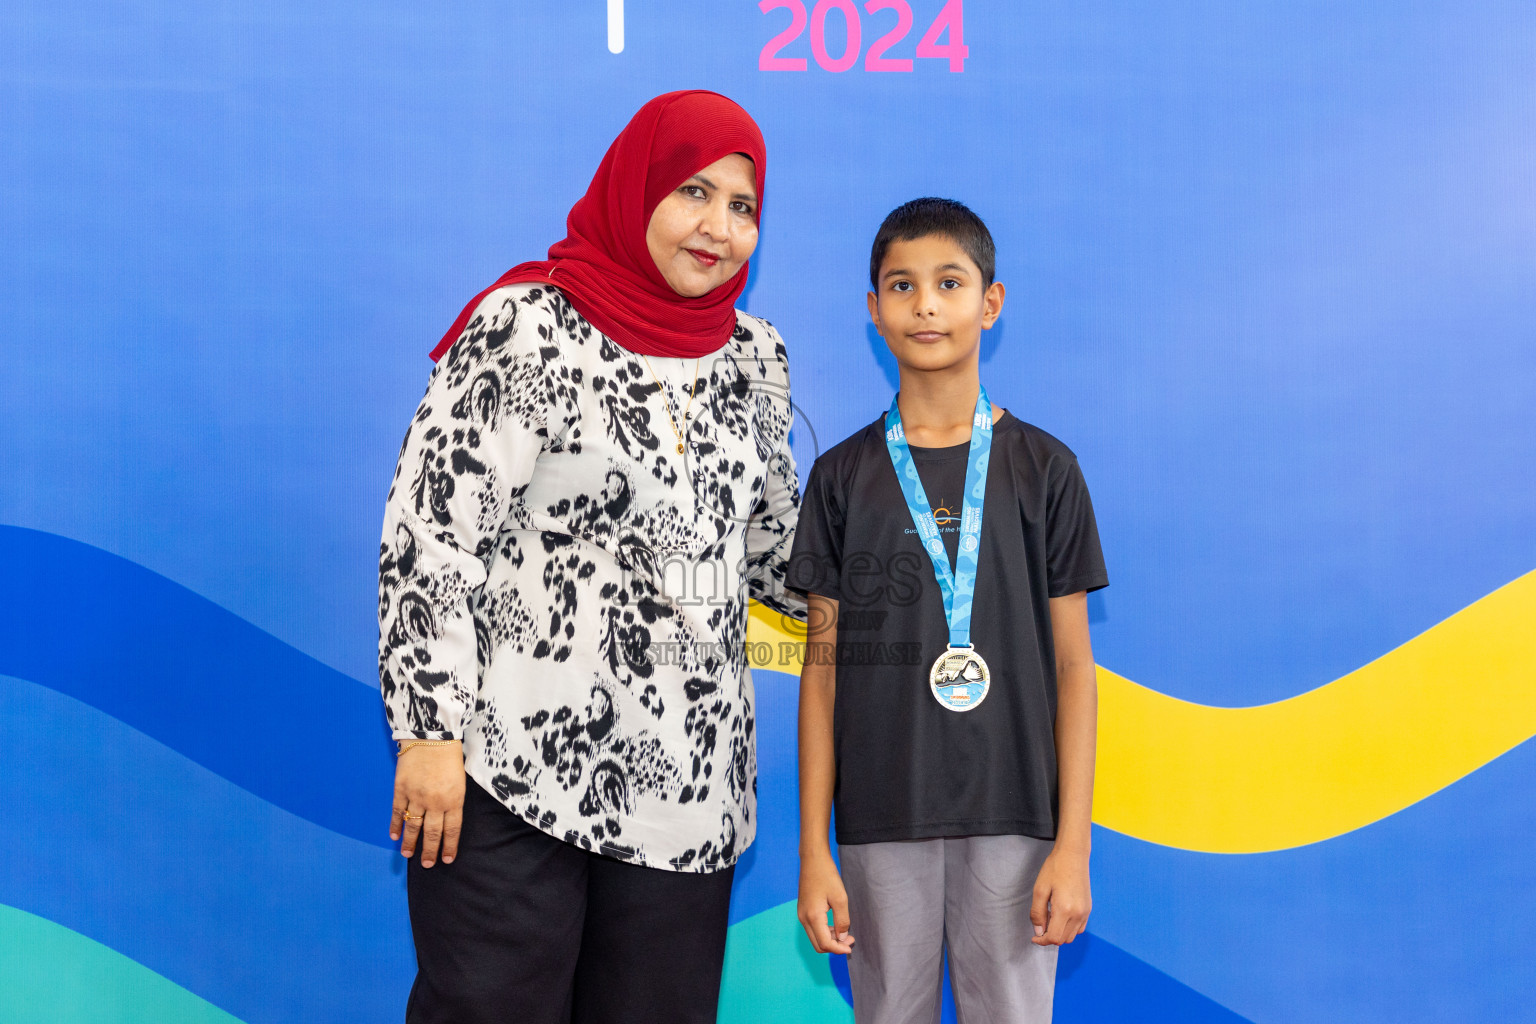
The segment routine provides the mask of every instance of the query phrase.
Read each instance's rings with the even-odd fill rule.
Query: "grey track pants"
[[[943,954],[948,949],[951,982],[960,1024],[1048,1024],[1052,1014],[1057,949],[1033,945],[1029,914],[1034,881],[1053,844],[1025,836],[1007,835],[931,839],[841,846],[839,856],[850,909],[851,931],[856,940],[849,962],[856,1024],[937,1024],[940,1018]]]

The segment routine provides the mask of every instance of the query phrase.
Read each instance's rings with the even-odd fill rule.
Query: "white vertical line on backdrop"
[[[624,34],[624,0],[607,0],[607,42],[608,48],[611,53],[617,54],[623,51],[625,43]]]

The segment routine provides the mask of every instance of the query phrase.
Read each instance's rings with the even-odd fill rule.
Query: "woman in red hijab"
[[[798,505],[784,344],[769,323],[735,309],[757,241],[766,159],[761,133],[743,109],[718,94],[688,90],[650,100],[615,140],[546,260],[518,265],[469,304],[432,355],[439,361],[404,442],[387,503],[380,558],[380,679],[389,723],[400,746],[391,829],[409,860],[408,891],[419,970],[407,1013],[408,1022],[714,1022],[733,868],[756,831],[753,684],[743,655],[748,597],[803,617],[782,581]]]

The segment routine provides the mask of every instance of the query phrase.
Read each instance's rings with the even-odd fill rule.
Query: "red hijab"
[[[694,358],[720,349],[735,328],[735,303],[745,286],[749,269],[745,263],[730,280],[700,297],[683,297],[667,284],[649,253],[645,237],[652,214],[663,198],[691,176],[726,155],[739,152],[753,161],[760,212],[764,186],[766,150],[759,128],[742,108],[724,96],[701,89],[662,94],[643,105],[609,148],[583,197],[572,208],[567,219],[567,237],[550,248],[548,260],[527,262],[514,267],[468,303],[430,356],[437,361],[459,337],[479,303],[493,290],[517,282],[543,282],[557,286],[588,321],[623,348],[648,355]]]

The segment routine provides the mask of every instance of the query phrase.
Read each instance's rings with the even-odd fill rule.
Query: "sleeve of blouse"
[[[498,531],[530,481],[538,456],[574,427],[575,404],[570,393],[556,386],[551,364],[560,357],[539,292],[498,290],[482,301],[462,334],[436,366],[403,442],[385,510],[379,564],[379,677],[387,716],[394,738],[459,739],[478,690],[478,643],[472,607],[485,582]]]
[[[785,582],[800,506],[800,497],[796,467],[790,444],[790,430],[793,420],[786,351],[782,340],[772,326],[764,325],[774,345],[775,360],[770,361],[758,397],[758,422],[772,427],[764,432],[772,450],[766,465],[767,475],[763,495],[753,510],[746,536],[747,577],[749,596],[786,615],[802,620],[806,619],[806,602],[803,594],[786,589]]]

